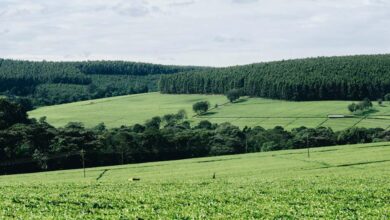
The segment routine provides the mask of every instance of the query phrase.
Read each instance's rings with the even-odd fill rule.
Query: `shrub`
[[[201,114],[205,113],[209,109],[210,103],[207,101],[202,101],[195,103],[193,106],[193,111],[197,113],[197,114]]]
[[[238,89],[234,89],[229,91],[228,92],[226,95],[228,99],[231,103],[239,99],[240,97],[240,91]]]

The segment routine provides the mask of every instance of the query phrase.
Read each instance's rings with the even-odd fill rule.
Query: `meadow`
[[[94,126],[103,121],[109,127],[118,127],[122,125],[131,125],[137,123],[142,123],[154,116],[161,116],[165,114],[174,113],[181,109],[185,109],[187,112],[191,121],[195,123],[205,119],[215,123],[230,122],[241,127],[248,126],[261,126],[265,128],[272,128],[276,126],[284,126],[287,130],[301,126],[311,127],[324,126],[333,128],[335,130],[342,130],[353,126],[366,127],[374,127],[389,128],[390,124],[390,104],[386,103],[380,106],[374,101],[374,109],[368,117],[364,118],[360,117],[352,118],[328,119],[328,115],[335,114],[350,115],[346,107],[353,101],[318,101],[296,102],[258,98],[243,97],[236,103],[227,103],[226,97],[221,95],[174,95],[155,93],[142,94],[114,97],[43,107],[37,109],[33,111],[29,112],[29,116],[35,118],[46,116],[49,123],[55,126],[63,126],[71,121],[82,122],[88,127]],[[199,117],[192,117],[194,114],[192,110],[193,103],[205,100],[210,101],[212,109],[206,115]]]
[[[306,149],[203,158],[106,167],[88,168],[84,179],[82,170],[57,171],[31,174],[0,176],[0,219],[206,219],[249,219],[253,218],[274,219],[390,219],[390,184],[388,180],[390,173],[390,142],[373,144],[327,147],[311,149],[309,158]],[[139,177],[139,181],[132,180]]]

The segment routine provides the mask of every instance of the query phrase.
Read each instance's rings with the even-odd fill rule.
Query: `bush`
[[[212,125],[213,127],[212,123],[206,120],[202,120],[202,122],[201,120],[196,128],[201,129],[212,129]]]
[[[368,99],[367,98],[357,104],[353,103],[349,105],[348,106],[348,110],[351,112],[363,111],[368,109],[372,108],[373,105],[372,102]]]
[[[229,91],[228,92],[226,95],[228,99],[231,103],[239,99],[240,97],[240,91],[238,89],[234,89]]]
[[[348,105],[348,110],[351,112],[355,112],[357,109],[357,105],[355,103],[351,103],[353,104]]]
[[[193,106],[193,111],[198,114],[199,114],[199,115],[204,113],[208,111],[210,104],[208,101],[202,101],[195,103]]]

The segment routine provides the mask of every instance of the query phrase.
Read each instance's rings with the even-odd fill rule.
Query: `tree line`
[[[168,114],[161,117],[156,116],[142,124],[137,124],[108,129],[102,123],[92,128],[86,128],[80,123],[72,122],[61,128],[56,128],[47,123],[45,119],[28,119],[25,106],[0,98],[0,173],[5,174],[76,168],[82,167],[81,159],[83,155],[87,167],[179,159],[243,153],[326,146],[344,144],[366,143],[384,141],[390,141],[390,132],[380,128],[371,129],[354,127],[346,130],[334,132],[331,128],[322,127],[316,128],[301,127],[288,131],[279,126],[272,129],[265,129],[259,126],[251,128],[246,127],[242,129],[229,123],[215,124],[205,120],[193,126],[188,122],[186,112],[182,110],[175,114]]]
[[[323,57],[280,61],[221,68],[206,69],[183,73],[161,76],[159,88],[162,93],[195,94],[225,94],[232,89],[236,89],[240,90],[242,95],[255,96],[269,98],[299,101],[310,100],[361,100],[365,98],[376,100],[381,97],[390,92],[390,55],[362,55],[358,56],[330,57]]]
[[[96,61],[74,62],[40,62],[0,59],[0,94],[12,97],[22,97],[29,98],[35,106],[48,105],[98,98],[154,91],[158,91],[158,82],[160,75],[167,74],[172,74],[184,71],[190,71],[201,68],[186,66],[170,66],[131,62],[119,61]]]

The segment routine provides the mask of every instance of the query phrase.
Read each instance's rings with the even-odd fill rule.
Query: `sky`
[[[123,60],[166,64],[214,66],[228,66],[275,60],[323,56],[365,54],[381,54],[390,52],[390,0],[0,0],[0,58],[31,60]]]

